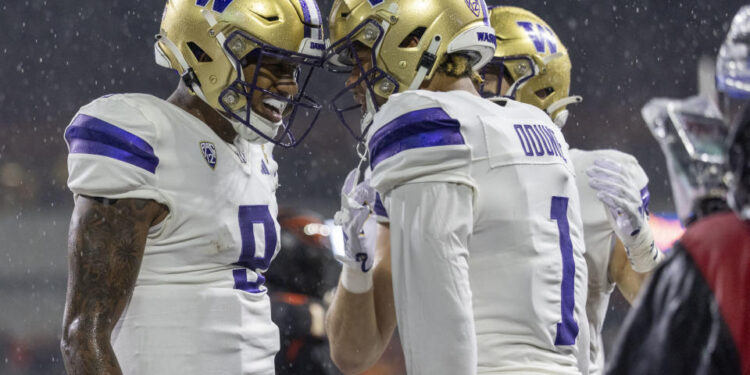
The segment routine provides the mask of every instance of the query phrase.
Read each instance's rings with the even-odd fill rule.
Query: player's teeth
[[[282,113],[287,103],[276,99],[266,99],[262,102],[265,104],[272,107],[278,111],[278,112]]]

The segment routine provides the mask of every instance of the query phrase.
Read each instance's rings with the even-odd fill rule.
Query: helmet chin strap
[[[192,75],[196,74],[188,64],[183,55],[174,43],[165,35],[161,33],[157,35],[158,40],[155,45],[155,50],[157,53],[157,62],[168,68],[174,69],[169,62],[168,59],[160,59],[160,57],[164,58],[158,44],[160,40],[170,51],[176,59],[183,71],[183,75]],[[209,103],[196,79],[191,79],[189,85],[191,90],[202,100],[207,103]],[[183,79],[186,83],[189,81]]]
[[[419,63],[419,68],[415,77],[409,86],[409,90],[416,90],[420,87],[426,76],[433,67],[436,62],[435,59],[436,53],[441,43],[441,37],[437,34],[431,41],[425,53]]]
[[[226,42],[226,38],[223,32],[219,32],[216,34],[216,38],[220,45],[222,50],[230,62],[233,60],[233,56],[224,48]],[[215,27],[218,23],[212,13],[207,9],[202,9],[201,13],[209,24],[211,28]],[[238,75],[241,81],[244,81],[244,71],[240,68],[238,71]]]
[[[558,128],[562,129],[565,125],[568,119],[569,115],[569,111],[567,109],[562,111],[553,119],[553,121]]]
[[[278,128],[282,125],[282,121],[277,122],[275,123],[256,113],[254,110],[250,109],[250,122],[258,131],[252,129],[243,123],[229,116],[224,115],[223,113],[219,111],[220,114],[231,123],[234,129],[240,137],[252,143],[267,143],[268,141],[257,132],[262,132],[266,135],[272,138],[276,135]]]
[[[551,104],[546,110],[547,114],[551,116],[557,110],[568,105],[575,104],[582,102],[583,98],[580,96],[570,96],[559,100]],[[569,115],[569,111],[567,109],[560,112],[553,120],[559,128],[563,128],[567,120]]]

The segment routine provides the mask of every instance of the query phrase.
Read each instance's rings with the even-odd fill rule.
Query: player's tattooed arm
[[[167,208],[151,200],[133,199],[110,200],[78,196],[70,224],[68,244],[68,261],[69,271],[61,348],[67,373],[72,375],[87,374],[122,374],[110,342],[110,335],[130,297],[140,268],[149,227],[161,221],[167,215]]]

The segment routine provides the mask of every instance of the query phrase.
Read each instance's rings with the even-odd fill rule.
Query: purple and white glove
[[[636,271],[642,273],[651,271],[663,258],[663,254],[655,244],[653,235],[648,222],[648,215],[643,206],[639,188],[635,186],[633,179],[629,178],[620,164],[608,159],[600,159],[595,161],[593,166],[586,170],[589,186],[597,191],[597,197],[608,209],[610,213],[609,218],[611,226],[625,247],[632,267]]]
[[[376,234],[377,227],[373,209],[376,197],[376,193],[367,180],[357,184],[359,177],[359,169],[355,168],[348,174],[341,191],[341,209],[334,215],[334,222],[342,227],[344,240],[344,249],[334,248],[334,257],[345,265],[342,271],[342,285],[352,293],[361,293],[369,290],[372,285],[372,278],[370,272],[374,262]]]

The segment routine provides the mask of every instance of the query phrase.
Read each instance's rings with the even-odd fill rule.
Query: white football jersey
[[[271,320],[270,305],[262,275],[279,249],[276,199],[277,165],[271,157],[269,146],[252,144],[238,138],[234,144],[225,143],[206,124],[174,105],[156,97],[140,94],[124,94],[103,97],[81,108],[65,132],[70,152],[68,159],[69,176],[68,185],[74,194],[114,199],[129,198],[152,199],[168,207],[170,213],[162,222],[150,229],[140,270],[132,296],[113,332],[111,341],[124,374],[274,374],[274,356],[279,347],[278,329]]]
[[[390,194],[406,184],[445,182],[469,186],[473,191],[473,214],[468,250],[468,266],[478,353],[478,372],[484,374],[516,373],[531,374],[581,374],[588,364],[588,324],[585,313],[587,279],[582,226],[574,172],[564,137],[545,113],[532,106],[509,100],[501,106],[464,91],[434,92],[419,90],[393,95],[376,115],[368,141],[373,172],[371,182],[382,198],[381,215],[391,213],[393,203]],[[410,305],[424,303],[417,298],[403,306],[398,305],[400,290],[393,284],[400,330],[405,330],[401,316]],[[424,227],[441,227],[454,218],[436,215]],[[429,346],[415,337],[401,335],[405,347]],[[407,369],[414,359],[407,350]],[[394,255],[393,271],[399,268]],[[394,248],[392,215],[392,253]],[[435,288],[452,288],[437,284]],[[451,205],[437,201],[435,205]]]
[[[604,357],[601,333],[610,297],[615,285],[609,274],[609,266],[611,255],[615,245],[617,237],[609,222],[607,209],[597,197],[596,192],[588,184],[588,177],[585,171],[594,165],[594,161],[598,159],[610,159],[622,166],[627,176],[641,188],[640,193],[645,209],[648,205],[649,195],[647,187],[648,179],[644,171],[633,156],[614,150],[603,150],[585,151],[573,149],[569,153],[576,171],[578,189],[581,202],[581,212],[583,221],[586,250],[585,256],[588,267],[589,280],[588,285],[588,297],[586,306],[591,338],[590,343],[591,347],[590,351],[591,363],[589,367],[589,374],[601,374],[604,370]]]

